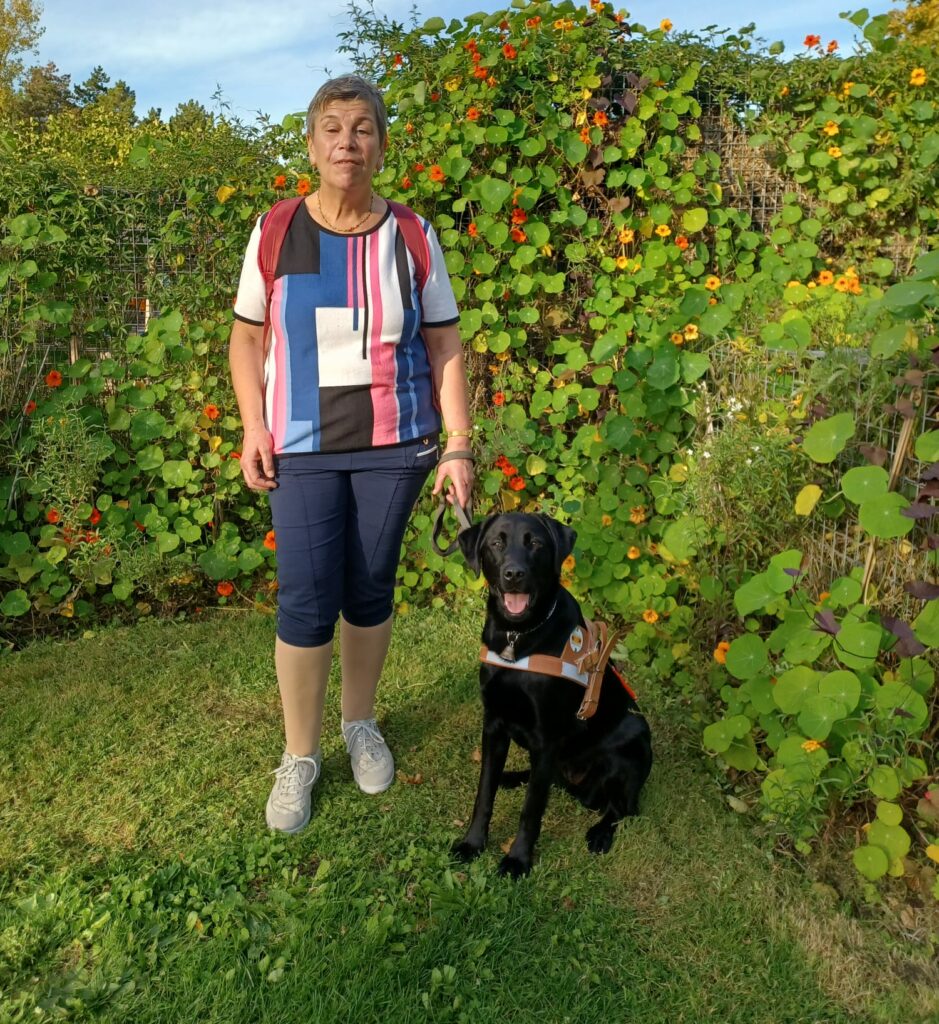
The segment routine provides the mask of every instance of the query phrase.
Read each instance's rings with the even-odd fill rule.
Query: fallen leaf
[[[507,840],[501,844],[500,848],[504,854],[508,854],[509,853],[515,838],[513,835],[512,837]]]
[[[480,748],[476,747],[471,755],[471,760],[476,763],[481,763],[482,757]]]

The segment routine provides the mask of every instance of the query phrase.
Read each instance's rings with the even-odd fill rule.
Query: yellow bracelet
[[[472,429],[461,429],[457,430],[447,430],[447,438],[462,437],[472,437],[474,433]]]

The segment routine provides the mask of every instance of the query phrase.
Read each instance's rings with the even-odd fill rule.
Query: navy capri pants
[[[408,519],[429,472],[436,466],[440,454],[436,438],[426,438],[412,443],[345,453],[306,453],[275,456],[276,487],[269,495],[276,541],[278,584],[277,636],[288,644],[305,648],[330,643],[339,613],[354,627],[378,626],[390,616],[401,546]]]

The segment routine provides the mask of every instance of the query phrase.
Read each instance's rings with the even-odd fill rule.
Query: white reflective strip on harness
[[[502,658],[487,648],[483,647],[480,658],[481,662],[495,666],[566,678],[586,688],[590,679],[587,673],[579,672],[575,666],[558,658],[545,655],[526,656],[515,661],[510,661]]]

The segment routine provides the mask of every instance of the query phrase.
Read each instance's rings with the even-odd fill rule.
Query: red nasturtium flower
[[[480,112],[477,107],[473,106],[468,109],[466,114],[467,120],[474,122],[478,120],[480,116]]]
[[[406,174],[401,182],[402,188],[406,190],[412,188],[412,183],[410,178]]]
[[[511,238],[517,243],[521,244],[527,240],[527,235],[521,228],[513,227],[511,231]]]
[[[493,398],[493,404],[497,406],[503,406],[505,403],[505,397],[504,392],[500,391],[494,393]]]
[[[205,406],[203,410],[204,415],[211,420],[217,420],[220,414],[220,411],[216,405],[210,403]]]
[[[513,477],[509,481],[509,485],[510,489],[517,491],[524,489],[525,485],[525,479],[518,475]]]
[[[46,385],[52,388],[57,388],[61,385],[63,380],[62,375],[58,370],[53,369],[47,373],[44,379]]]
[[[399,53],[395,55],[393,61],[393,66],[398,67],[402,66],[403,62],[403,55]]]
[[[309,180],[310,179],[302,178],[297,182],[297,194],[304,196],[310,193],[311,189],[311,184]]]
[[[445,180],[446,176],[440,165],[434,163],[429,170],[429,176],[432,181],[438,182],[442,182]]]
[[[542,20],[540,16],[536,16],[531,18],[526,19],[526,27],[531,28],[536,28],[540,24]]]
[[[92,525],[97,525],[100,521],[102,517],[100,511],[95,506],[90,514],[89,519]]]
[[[495,462],[496,467],[502,470],[508,464],[508,460],[505,455],[499,455]]]
[[[418,173],[425,171],[425,165],[421,162],[417,162],[414,166],[414,171]]]
[[[273,185],[275,189],[283,189],[286,185],[286,177],[283,173],[275,176],[274,180]]]
[[[488,73],[486,68],[481,66],[477,66],[474,70],[473,74],[476,79],[485,79]]]
[[[54,524],[60,522],[60,513],[54,508],[49,508],[46,513],[45,519],[51,524]]]
[[[405,129],[407,134],[412,134],[414,131],[414,126],[412,122],[408,122]]]
[[[217,592],[220,596],[227,597],[231,595],[234,591],[234,585],[229,581],[223,581],[217,584]]]
[[[814,34],[807,34],[804,40],[804,46],[810,48],[819,46],[821,41],[821,36]]]
[[[34,412],[37,407],[37,403],[33,400],[29,400],[24,407],[24,412],[26,415],[30,415]]]
[[[475,222],[471,222],[468,227],[467,232],[469,236],[474,238],[478,236],[478,228]]]
[[[276,539],[274,530],[267,531],[267,533],[263,542],[263,546],[269,550],[276,551]]]
[[[526,212],[522,209],[518,207],[513,209],[511,217],[512,224],[517,225],[524,224],[528,218]]]
[[[435,102],[439,101],[440,97],[439,91],[432,91],[430,96],[431,102]]]
[[[518,471],[514,465],[506,459],[503,464],[499,467],[504,475],[508,477],[513,477],[517,475]]]
[[[689,247],[689,241],[687,237],[683,235],[679,235],[673,240],[678,248],[683,251]]]
[[[517,50],[511,43],[507,43],[502,46],[502,51],[505,57],[510,60],[514,60],[517,56]]]

